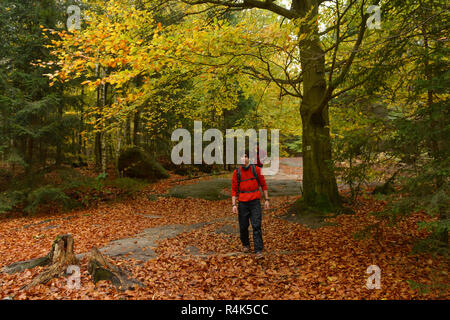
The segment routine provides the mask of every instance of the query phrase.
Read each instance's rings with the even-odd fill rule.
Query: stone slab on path
[[[226,222],[230,223],[234,221],[235,217],[224,217],[209,221],[188,225],[183,225],[179,224],[175,225],[165,225],[146,229],[142,232],[132,237],[128,238],[111,241],[108,245],[99,249],[102,253],[112,257],[130,258],[138,260],[147,261],[157,257],[155,250],[158,245],[157,242],[166,239],[173,238],[182,233],[198,229],[210,224],[218,222]],[[238,233],[238,230],[237,226],[228,225],[216,231],[218,233]],[[198,254],[196,248],[191,248],[192,250],[187,249],[194,255]],[[79,257],[83,255],[82,253]]]
[[[168,225],[145,229],[142,233],[135,235],[134,237],[117,240],[111,242],[106,246],[100,249],[101,253],[105,254],[112,257],[130,258],[145,261],[158,257],[155,251],[158,241],[175,237],[180,234],[186,232],[202,227],[208,223],[197,223],[199,224],[187,225]]]
[[[228,224],[221,227],[215,230],[216,233],[219,234],[231,234],[238,235],[239,233],[239,227],[237,223],[237,221],[235,225],[228,225]]]

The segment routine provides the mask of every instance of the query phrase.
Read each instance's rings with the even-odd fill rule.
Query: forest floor
[[[439,288],[443,283],[448,285],[448,263],[444,258],[427,254],[412,255],[411,250],[415,240],[426,236],[427,232],[418,228],[417,221],[430,218],[423,212],[413,213],[393,227],[370,213],[383,210],[386,202],[372,198],[368,193],[358,198],[352,208],[356,214],[325,219],[322,223],[311,225],[287,218],[289,207],[298,197],[302,164],[294,159],[281,162],[281,172],[276,177],[266,177],[271,190],[271,208],[263,212],[263,235],[265,251],[262,259],[256,259],[254,255],[241,253],[237,218],[231,211],[229,196],[230,175],[181,181],[178,175],[147,187],[134,199],[101,204],[97,207],[70,212],[0,219],[0,268],[13,263],[46,255],[57,235],[71,233],[75,240],[75,251],[81,259],[81,288],[74,290],[67,289],[67,278],[61,277],[25,291],[20,289],[44,269],[39,267],[16,274],[0,273],[0,299],[12,296],[16,299],[449,299],[448,287]],[[115,290],[111,283],[102,281],[94,285],[87,271],[85,254],[94,246],[99,248],[119,266],[143,283],[145,287],[124,291]],[[368,289],[365,284],[370,275],[365,272],[370,265],[377,265],[381,271],[381,289]],[[353,236],[367,226],[378,222],[376,235],[358,240]],[[186,197],[193,190],[199,190],[199,184],[217,199],[203,199],[200,191],[198,198]],[[427,292],[421,292],[411,287],[411,281],[422,284]]]

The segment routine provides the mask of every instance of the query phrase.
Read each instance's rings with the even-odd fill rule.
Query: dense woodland
[[[351,0],[234,1],[172,0],[167,1],[121,0],[105,1],[1,0],[0,8],[0,224],[19,219],[25,223],[42,214],[59,214],[90,209],[117,201],[136,201],[150,186],[217,174],[229,174],[235,166],[221,164],[173,165],[171,133],[178,128],[193,130],[194,121],[202,121],[204,130],[215,127],[225,133],[225,129],[280,129],[280,156],[303,158],[302,185],[291,207],[293,214],[302,215],[305,211],[353,214],[360,205],[371,207],[366,197],[384,204],[376,213],[376,219],[357,232],[359,239],[379,235],[380,223],[388,228],[394,228],[419,212],[423,214],[414,223],[424,233],[416,236],[408,252],[431,255],[448,262],[450,125],[449,120],[449,5],[447,1],[429,0],[403,0],[381,1]],[[379,6],[380,12],[367,10],[371,5]],[[279,294],[278,298],[299,297]],[[280,207],[289,201],[283,198]]]

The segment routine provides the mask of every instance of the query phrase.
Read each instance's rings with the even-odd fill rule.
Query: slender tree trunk
[[[106,134],[104,131],[101,135],[101,167],[102,173],[106,173],[107,165],[107,161],[106,142]]]
[[[125,135],[125,141],[126,145],[131,145],[132,141],[131,140],[131,116],[127,116],[125,126],[125,132],[124,137]]]
[[[140,130],[140,125],[141,111],[142,110],[138,109],[135,114],[134,117],[133,137],[133,143],[135,146],[139,146],[140,142],[140,136],[139,138]]]
[[[95,166],[98,171],[101,167],[102,151],[101,145],[102,133],[97,129],[96,133],[95,134],[94,148],[95,158]],[[101,91],[99,86],[97,89],[97,106],[100,107],[101,101]],[[97,116],[97,121],[99,121],[101,117],[101,110],[100,112]]]
[[[122,121],[120,128],[117,132],[117,146],[115,152],[115,165],[117,177],[120,177],[120,173],[118,164],[119,162],[120,153],[122,146],[122,135],[125,129],[124,130],[124,125],[126,128],[126,122],[128,121],[125,121],[125,126],[123,122]]]
[[[77,157],[80,165],[85,161],[83,161],[83,156],[81,155],[85,154],[85,151],[83,147],[83,138],[82,133],[84,129],[84,89],[82,86],[81,91],[81,101],[80,119],[78,133],[78,142],[77,153],[78,153]]]
[[[62,136],[60,136],[57,142],[56,151],[56,159],[55,164],[57,167],[61,165],[63,156],[62,155],[62,146],[64,142],[64,140]],[[63,115],[63,103],[61,102],[58,107],[58,123],[59,127],[61,128]],[[62,97],[61,97],[62,99],[64,98]]]
[[[48,149],[46,145],[41,142],[40,142],[39,146],[40,162],[41,166],[44,167],[46,166],[47,155]]]
[[[34,144],[34,140],[32,137],[28,137],[30,138],[27,138],[26,149],[27,155],[26,157],[27,161],[26,161],[28,165],[27,170],[26,169],[27,174],[31,173],[33,170],[34,165],[33,160],[34,162],[33,156]]]
[[[101,163],[102,173],[106,173],[107,161],[106,140],[105,124],[102,122],[101,143]],[[106,106],[107,96],[107,88],[108,90],[107,84],[103,84],[105,85],[102,85],[102,102],[101,100],[102,109]]]
[[[102,152],[101,143],[102,136],[101,132],[96,132],[95,135],[94,147],[95,159],[95,166],[98,171],[101,167]]]

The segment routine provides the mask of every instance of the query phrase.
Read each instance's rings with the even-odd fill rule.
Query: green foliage
[[[353,200],[362,193],[362,187],[369,180],[373,165],[375,163],[377,154],[375,149],[376,145],[375,137],[370,134],[367,129],[355,129],[344,133],[344,135],[337,137],[334,141],[335,155],[334,159],[336,163],[341,163],[341,165],[335,167],[335,171],[340,178],[342,182],[349,186],[351,193],[351,200]]]
[[[142,180],[125,177],[126,178],[118,178],[108,182],[107,185],[110,186],[121,189],[122,190],[129,194],[133,194],[142,190],[147,184],[146,182]]]
[[[153,159],[140,148],[138,147],[129,147],[121,152],[118,162],[118,168],[119,172],[123,173],[123,176],[126,177],[144,179],[150,181],[155,181],[159,179],[166,178],[169,176],[167,172],[157,161]]]
[[[448,220],[444,222],[440,222],[436,224],[427,224],[427,228],[432,227],[432,232],[430,235],[423,239],[416,240],[412,249],[412,254],[430,253],[434,256],[438,255],[446,257],[448,260],[448,238],[449,222]],[[447,233],[447,235],[444,234]]]
[[[197,168],[193,167],[195,166],[185,164],[181,164],[177,166],[176,166],[174,170],[173,169],[174,173],[179,175],[191,177],[196,173],[198,173]]]
[[[35,213],[39,206],[46,204],[55,203],[62,205],[65,209],[69,208],[72,204],[71,200],[60,188],[48,187],[42,187],[33,191],[28,195],[27,200],[28,205],[24,208],[26,212]]]
[[[414,168],[407,171],[407,177],[400,179],[400,188],[399,193],[403,195],[394,194],[388,198],[388,204],[385,210],[378,215],[387,219],[394,223],[413,212],[423,211],[435,219],[430,222],[419,222],[419,227],[427,230],[431,233],[424,239],[418,239],[413,248],[413,253],[427,252],[435,254],[443,255],[448,257],[448,234],[450,218],[448,215],[450,202],[450,192],[449,173],[450,173],[449,158],[445,161],[425,161],[420,165],[420,169]]]
[[[104,183],[107,177],[107,173],[100,173],[95,179],[95,188],[97,191],[101,190],[104,185]]]
[[[78,170],[70,168],[62,168],[54,171],[50,172],[47,180],[43,174],[36,174],[24,177],[35,177],[30,179],[37,181],[36,183],[27,182],[25,178],[18,180],[22,183],[17,183],[9,186],[8,190],[0,194],[0,213],[5,213],[11,211],[23,211],[27,213],[35,213],[41,205],[55,203],[65,209],[71,209],[75,207],[82,206],[87,207],[98,201],[105,201],[114,199],[119,196],[128,196],[140,191],[148,184],[144,180],[128,178],[119,178],[111,180],[107,180],[107,174],[100,174],[96,177],[91,177],[81,174]]]
[[[158,200],[158,196],[154,194],[149,194],[147,198],[149,201],[156,201]]]
[[[288,140],[285,144],[287,147],[289,151],[287,151],[291,154],[297,155],[301,153],[303,150],[301,137],[297,136],[292,139],[293,140]]]
[[[41,25],[51,28],[56,28],[64,20],[66,7],[58,1],[52,0],[39,1],[25,0],[3,0],[0,5],[0,70],[0,121],[2,125],[0,129],[0,148],[6,156],[6,162],[25,169],[29,173],[36,167],[45,167],[47,159],[52,158],[58,162],[62,160],[65,142],[71,131],[78,124],[71,116],[63,115],[68,100],[61,85],[50,87],[48,77],[44,75],[48,73],[54,68],[43,65],[50,60],[50,49],[47,47],[54,36],[47,38],[42,35]]]
[[[26,199],[26,193],[19,191],[8,191],[0,194],[0,214],[5,213],[11,211],[16,207],[21,205]]]
[[[28,165],[24,159],[21,155],[16,152],[18,151],[13,150],[8,156],[5,162],[14,166],[15,165],[21,166],[23,167],[27,167]]]
[[[230,197],[225,195],[221,192],[225,188],[229,188],[231,181],[228,179],[224,179],[215,179],[202,181],[192,184],[181,186],[177,186],[173,188],[169,191],[170,196],[180,198],[186,198],[190,197],[195,198],[199,198],[209,200],[220,200],[225,199]]]
[[[4,169],[0,169],[0,192],[7,190],[13,177],[11,173],[8,171]]]
[[[416,290],[422,295],[427,293],[431,291],[438,291],[440,297],[445,298],[448,293],[448,291],[450,287],[448,283],[444,283],[438,280],[433,280],[431,284],[426,284],[417,282],[413,280],[407,280],[408,283],[412,289]]]
[[[78,171],[71,168],[62,168],[55,171],[55,173],[59,178],[63,182],[59,185],[63,190],[67,190],[74,189],[84,187],[94,188],[95,178],[82,174]]]

